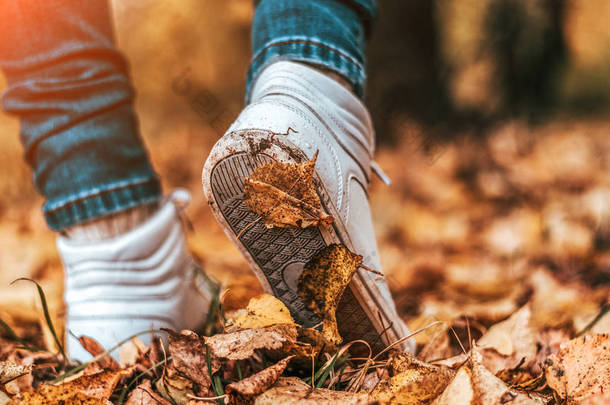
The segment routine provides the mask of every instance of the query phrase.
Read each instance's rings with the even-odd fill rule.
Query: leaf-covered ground
[[[168,157],[159,153],[165,145],[156,145],[152,151],[161,173],[173,173],[170,183],[187,183],[196,195],[190,214],[195,230],[190,236],[191,246],[209,270],[227,289],[221,298],[224,314],[217,307],[218,319],[204,331],[213,336],[184,331],[159,331],[156,335],[169,337],[169,347],[157,343],[144,348],[134,339],[117,362],[105,357],[92,338],[82,342],[100,360],[75,369],[59,353],[40,307],[37,289],[25,282],[0,288],[0,318],[7,324],[0,326],[0,403],[127,403],[131,404],[212,403],[368,403],[421,404],[610,404],[610,315],[608,311],[610,283],[610,124],[559,122],[534,129],[515,123],[504,125],[483,138],[464,137],[447,144],[424,143],[417,128],[405,126],[403,140],[397,147],[379,150],[378,161],[394,181],[390,188],[375,180],[371,197],[383,264],[399,310],[415,335],[419,351],[413,356],[390,349],[379,356],[349,354],[359,343],[330,341],[322,332],[297,327],[282,304],[252,287],[254,281],[245,264],[214,223],[201,200],[197,176],[177,176],[174,169],[187,161],[194,172],[201,162],[199,152]],[[60,267],[42,222],[30,206],[5,214],[0,233],[11,254],[2,256],[3,267],[20,267],[21,272],[40,281],[49,304],[49,314],[58,330],[62,330],[61,279]]]

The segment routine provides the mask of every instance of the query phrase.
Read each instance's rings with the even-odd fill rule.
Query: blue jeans
[[[19,117],[21,122],[20,136],[25,148],[25,156],[34,173],[34,183],[46,199],[42,209],[50,228],[57,231],[133,207],[153,203],[161,197],[161,187],[141,139],[133,106],[134,92],[130,82],[127,63],[114,44],[110,11],[106,0],[0,0],[0,67],[8,80],[8,87],[2,98],[4,110]],[[257,5],[253,26],[253,58],[248,74],[247,92],[252,81],[263,68],[279,58],[305,62],[329,69],[343,76],[351,83],[356,94],[362,95],[365,83],[364,47],[366,35],[375,14],[376,0],[260,0]]]

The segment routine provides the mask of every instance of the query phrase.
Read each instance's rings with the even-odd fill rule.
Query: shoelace
[[[391,180],[390,178],[375,161],[371,161],[370,163],[370,167],[373,172],[374,173],[380,178],[382,182],[388,186],[392,185],[391,184]]]

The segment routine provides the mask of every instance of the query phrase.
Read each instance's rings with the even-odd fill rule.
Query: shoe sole
[[[304,265],[320,250],[332,243],[341,242],[351,249],[350,243],[339,235],[348,235],[319,178],[313,180],[325,211],[336,219],[330,227],[310,227],[305,229],[289,228],[267,228],[256,214],[245,206],[243,191],[245,180],[256,168],[274,161],[289,163],[305,162],[307,158],[300,150],[283,139],[279,140],[274,134],[266,131],[240,131],[227,137],[240,138],[241,142],[233,142],[230,147],[216,146],[205,165],[203,175],[204,192],[214,214],[226,233],[242,253],[267,292],[274,295],[286,305],[297,322],[306,327],[312,327],[320,323],[320,318],[305,307],[304,302],[296,293],[298,280]],[[375,354],[397,339],[389,327],[390,321],[381,315],[380,307],[357,272],[342,297],[337,309],[337,318],[339,331],[345,343],[360,339],[368,342]]]

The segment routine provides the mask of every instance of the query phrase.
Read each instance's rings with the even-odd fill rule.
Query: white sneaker
[[[312,326],[320,322],[319,318],[305,307],[296,290],[297,282],[304,265],[318,251],[331,243],[342,242],[352,251],[364,257],[364,264],[374,269],[381,269],[367,195],[374,149],[374,133],[369,115],[361,101],[339,83],[314,69],[295,62],[279,61],[266,68],[259,76],[253,86],[250,103],[227,132],[216,144],[206,162],[203,172],[203,189],[213,212],[227,234],[242,252],[266,290],[282,300],[301,324]],[[245,231],[259,216],[248,210],[243,201],[244,180],[257,167],[272,161],[295,163],[310,160],[319,151],[315,168],[317,178],[316,187],[326,212],[335,218],[332,227],[311,227],[306,229],[268,228],[260,221]],[[407,328],[398,316],[386,282],[377,275],[360,269],[345,292],[337,310],[339,331],[346,342],[361,339],[368,341],[376,352],[408,334]],[[412,341],[405,341],[402,348],[414,350]]]
[[[65,299],[67,306],[67,351],[71,358],[83,361],[92,358],[81,346],[76,338],[85,335],[94,338],[106,349],[110,349],[123,340],[139,332],[165,327],[176,330],[193,329],[203,324],[211,302],[213,286],[194,262],[187,249],[183,228],[176,203],[180,198],[189,199],[188,193],[181,191],[173,194],[150,219],[129,232],[112,239],[91,243],[77,243],[64,237],[58,237],[57,245],[65,267]],[[150,334],[138,336],[147,345],[150,341]],[[113,351],[113,356],[117,357],[119,351]]]

